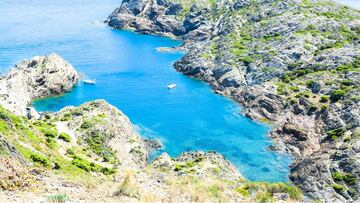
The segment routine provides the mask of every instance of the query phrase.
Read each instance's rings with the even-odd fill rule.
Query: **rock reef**
[[[109,17],[106,21],[110,26],[120,29],[129,29],[142,33],[174,37],[184,40],[183,47],[189,51],[183,58],[175,63],[174,67],[183,74],[203,80],[211,84],[216,92],[230,97],[239,102],[244,108],[244,114],[250,118],[273,123],[277,126],[268,134],[275,141],[271,149],[292,154],[296,158],[291,166],[290,179],[297,185],[311,198],[326,201],[358,201],[360,195],[359,184],[360,172],[357,166],[359,161],[358,144],[360,129],[360,85],[359,81],[360,55],[360,12],[330,1],[316,0],[258,0],[254,1],[242,0],[200,1],[192,2],[180,0],[125,0]],[[356,181],[344,181],[336,176],[340,174]]]

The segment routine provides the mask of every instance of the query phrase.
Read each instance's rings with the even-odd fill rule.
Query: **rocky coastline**
[[[125,0],[105,21],[108,25],[117,29],[128,29],[136,32],[170,37],[183,40],[183,47],[189,51],[183,58],[174,64],[175,69],[184,74],[210,83],[216,92],[231,97],[244,107],[244,114],[253,119],[272,123],[276,126],[268,135],[275,141],[271,149],[289,153],[296,158],[291,167],[290,180],[303,190],[306,195],[315,200],[327,201],[356,202],[360,196],[360,159],[359,155],[360,115],[360,77],[359,73],[360,63],[360,12],[330,1],[316,0],[263,0],[251,1],[245,0],[199,1],[193,2],[182,0]]]
[[[301,191],[292,185],[284,183],[257,183],[246,180],[224,156],[216,152],[205,152],[199,151],[185,152],[174,159],[164,152],[148,164],[148,154],[154,149],[161,147],[161,143],[151,140],[144,140],[134,129],[130,121],[122,112],[103,100],[97,100],[85,103],[77,107],[69,106],[57,112],[41,114],[43,116],[28,116],[26,109],[33,99],[43,98],[61,94],[70,90],[79,79],[79,73],[67,62],[55,53],[47,56],[37,56],[30,60],[25,60],[14,67],[1,80],[1,88],[10,91],[18,91],[24,94],[19,103],[17,97],[11,98],[11,93],[3,100],[0,106],[0,202],[22,202],[26,201],[41,202],[65,202],[94,201],[115,202],[205,202],[280,201],[300,200],[303,198]],[[16,86],[13,82],[18,82],[24,86]],[[34,115],[38,115],[35,110]]]

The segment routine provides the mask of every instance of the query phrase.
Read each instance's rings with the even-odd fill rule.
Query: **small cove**
[[[80,83],[69,93],[62,96],[38,101],[33,104],[40,111],[56,111],[68,105],[76,105],[96,99],[104,99],[124,112],[136,126],[141,135],[160,139],[165,146],[164,150],[174,157],[184,151],[193,150],[215,150],[225,155],[240,171],[247,179],[261,181],[287,181],[288,167],[291,161],[290,157],[266,150],[272,141],[265,135],[271,128],[244,117],[240,114],[240,106],[231,100],[213,93],[206,83],[183,76],[172,68],[172,64],[177,60],[182,57],[184,53],[159,52],[155,48],[178,46],[181,42],[161,37],[134,34],[130,32],[111,29],[100,22],[121,2],[113,0],[80,0],[75,2],[68,0],[60,1],[47,1],[5,0],[0,2],[0,68],[2,73],[22,59],[54,52],[59,54],[71,63],[74,67],[88,78],[97,80],[97,85],[85,85]],[[169,91],[165,86],[171,83],[176,83],[177,87]]]

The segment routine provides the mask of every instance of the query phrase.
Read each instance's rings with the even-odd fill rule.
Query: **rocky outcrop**
[[[99,160],[116,164],[114,166],[123,170],[128,169],[138,169],[146,166],[148,156],[148,152],[145,143],[135,131],[128,118],[120,111],[102,99],[86,103],[78,107],[67,107],[54,114],[59,121],[55,122],[60,132],[65,132],[72,136],[73,144],[83,146],[88,149],[88,153],[91,153],[93,157],[98,157]]]
[[[53,96],[59,95],[68,91],[76,84],[79,79],[79,75],[69,63],[56,54],[53,54],[45,56],[37,56],[32,59],[23,61],[18,64],[5,75],[0,78],[0,104],[7,109],[16,114],[25,116],[31,112],[31,109],[27,109],[33,100]]]
[[[291,177],[303,177],[291,179],[314,199],[341,201],[357,201],[359,191],[357,184],[347,187],[344,182],[336,183],[354,195],[347,194],[343,191],[325,187],[327,183],[334,181],[330,169],[321,169],[321,175],[313,172],[316,166],[333,165],[337,162],[329,156],[314,159],[322,154],[329,151],[345,153],[344,156],[356,155],[356,152],[333,148],[332,145],[343,145],[345,135],[359,133],[360,122],[359,115],[360,76],[358,70],[360,66],[359,32],[360,12],[325,0],[312,1],[291,0],[281,1],[263,0],[251,1],[243,0],[231,1],[225,0],[212,3],[201,1],[190,3],[181,0],[171,1],[156,1],[134,0],[125,2],[106,20],[110,26],[121,29],[131,29],[143,33],[170,36],[185,40],[183,46],[188,49],[188,53],[174,64],[175,69],[188,76],[198,78],[210,83],[216,92],[233,98],[243,106],[245,115],[254,119],[275,123],[275,128],[268,134],[275,141],[270,148],[293,154],[295,158],[294,163],[291,167]],[[156,26],[159,18],[164,19],[177,19],[176,23],[169,22],[166,26]],[[166,12],[155,12],[157,15],[148,15],[150,11],[160,10],[167,11],[171,7],[175,7],[182,11]],[[174,25],[186,31],[182,32],[161,28]],[[340,164],[337,170],[344,171],[347,167]],[[355,176],[360,172],[354,168],[350,173]],[[120,27],[116,23],[126,21]],[[143,24],[147,28],[144,33]]]
[[[204,178],[207,176],[215,176],[222,179],[232,180],[236,180],[240,178],[243,178],[236,168],[228,161],[224,157],[224,156],[215,152],[205,152],[200,151],[196,152],[186,152],[182,153],[178,158],[172,159],[168,154],[164,153],[157,157],[151,164],[155,169],[160,170],[170,171],[178,176],[182,176],[190,173],[200,178]]]
[[[209,26],[205,24],[203,17],[209,11],[206,8],[199,10],[195,7],[191,7],[190,10],[193,11],[193,15],[188,15],[184,18],[179,16],[186,8],[180,3],[171,2],[160,0],[147,0],[143,1],[133,0],[124,0],[119,8],[115,9],[105,22],[111,26],[118,29],[130,29],[140,33],[161,35],[175,38],[173,37],[188,36],[184,38],[196,38],[209,36]]]

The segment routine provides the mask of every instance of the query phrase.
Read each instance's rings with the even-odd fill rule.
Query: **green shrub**
[[[49,166],[49,160],[41,155],[37,154],[32,154],[31,153],[30,158],[33,162],[39,163],[46,167],[47,166]]]
[[[182,164],[176,164],[174,170],[175,171],[181,171],[185,166]]]
[[[70,200],[70,198],[65,194],[54,194],[56,195],[52,195],[48,196],[48,198],[49,202],[64,203]]]
[[[75,155],[75,151],[73,147],[69,148],[68,148],[66,152],[68,155]]]
[[[299,92],[300,90],[301,89],[297,86],[290,86],[289,89],[294,92]]]
[[[322,103],[326,103],[330,101],[330,97],[325,95],[323,95],[321,96],[319,101]]]
[[[327,105],[321,105],[320,110],[322,111],[329,110],[329,106]]]
[[[78,167],[79,168],[88,172],[92,171],[95,172],[101,172],[105,175],[108,175],[116,173],[116,169],[106,168],[108,167],[102,167],[99,165],[89,161],[81,158],[82,157],[74,156],[72,163],[73,165]]]
[[[90,165],[90,162],[86,160],[84,160],[81,158],[77,156],[76,155],[72,161],[72,165],[77,166],[79,168],[88,172],[90,172],[92,168]]]
[[[345,190],[345,187],[339,184],[332,184],[332,187],[335,191],[340,192]]]
[[[197,164],[194,162],[186,162],[185,166],[187,167],[185,168],[190,168],[195,166]]]
[[[46,139],[46,144],[50,149],[54,149],[58,146],[57,143],[53,138],[49,137],[47,138]]]
[[[236,188],[236,191],[241,194],[245,197],[248,197],[250,194],[248,190],[241,188],[243,187],[240,187]]]
[[[70,142],[71,140],[71,136],[69,134],[65,133],[60,133],[59,137],[57,138],[60,139],[61,139],[65,141],[66,142]]]
[[[246,56],[248,57],[241,57],[240,60],[241,61],[246,65],[250,65],[249,64],[254,62],[254,60],[250,57]]]
[[[56,138],[58,134],[57,131],[51,128],[41,127],[37,128],[47,137],[54,138]]]
[[[87,129],[91,127],[91,123],[88,121],[84,121],[82,125],[79,127],[83,129]]]
[[[311,80],[307,81],[306,82],[306,86],[309,88],[313,87],[316,83],[315,81]]]
[[[116,173],[116,169],[104,167],[102,169],[101,167],[101,171],[104,175],[108,175],[115,174]]]
[[[71,120],[71,116],[66,114],[59,120],[62,121],[67,121]]]
[[[347,79],[344,80],[340,83],[345,86],[349,86],[353,85],[353,82],[351,80]]]
[[[329,130],[327,133],[327,135],[332,139],[330,140],[335,140],[339,137],[343,136],[346,131],[346,128],[336,128],[338,129]]]
[[[343,181],[347,183],[348,184],[355,184],[353,183],[357,182],[357,178],[353,175],[348,173],[347,173],[336,172],[332,173],[332,178],[333,176],[334,181]]]
[[[332,102],[336,102],[344,98],[347,93],[347,91],[340,89],[338,90],[336,90],[331,93],[330,99]]]
[[[336,172],[332,173],[332,178],[336,181],[342,181],[343,179],[343,174],[340,172]]]

